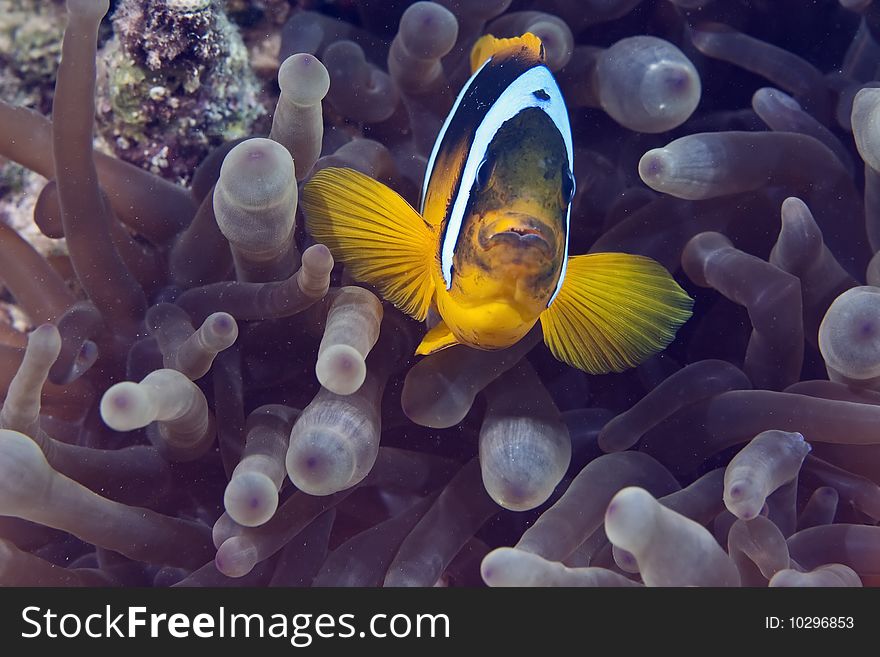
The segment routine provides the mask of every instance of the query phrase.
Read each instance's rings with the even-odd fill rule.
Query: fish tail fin
[[[545,342],[557,359],[592,374],[619,372],[637,365],[651,355],[665,348],[674,338],[677,330],[690,317],[693,301],[660,264],[650,258],[621,253],[598,253],[570,257],[562,287],[550,306],[540,316]]]
[[[543,62],[545,58],[544,47],[540,39],[532,33],[526,33],[519,37],[505,38],[498,38],[488,34],[477,40],[472,48],[470,59],[472,75],[490,58],[497,55],[518,55],[530,60]]]
[[[327,168],[316,173],[304,187],[300,203],[305,215],[307,229],[314,239],[326,245],[337,259],[342,262],[357,280],[373,285],[385,299],[404,312],[418,320],[425,320],[434,292],[431,265],[435,257],[435,234],[433,228],[399,195],[388,187],[357,171],[345,168]]]

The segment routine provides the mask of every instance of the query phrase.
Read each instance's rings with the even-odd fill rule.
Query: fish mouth
[[[507,245],[516,248],[534,248],[539,250],[548,257],[552,257],[555,249],[556,239],[555,233],[546,225],[527,215],[509,215],[489,223],[480,230],[479,237],[480,246],[487,251],[502,245]]]

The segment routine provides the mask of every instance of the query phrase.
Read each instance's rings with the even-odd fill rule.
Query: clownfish
[[[529,33],[513,39],[480,38],[471,52],[472,75],[459,94],[438,135],[428,163],[418,212],[392,189],[352,169],[332,168],[321,170],[304,186],[301,203],[310,235],[327,246],[357,280],[374,286],[382,297],[417,320],[424,320],[433,306],[441,319],[420,342],[415,354],[428,354],[456,344],[491,350],[513,346],[540,320],[545,343],[557,359],[590,373],[621,372],[667,346],[691,313],[692,300],[660,264],[649,258],[621,253],[599,253],[568,257],[571,202],[575,192],[572,136],[566,105],[554,77],[545,64],[541,40]]]

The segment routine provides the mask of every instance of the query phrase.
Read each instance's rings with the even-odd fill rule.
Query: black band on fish
[[[539,108],[549,116],[561,135],[566,149],[569,171],[573,171],[573,148],[568,114],[560,89],[548,68],[540,63],[526,64],[511,58],[497,65],[490,59],[473,77],[460,96],[442,131],[429,162],[425,191],[430,187],[436,164],[446,150],[461,148],[462,141],[469,138],[470,144],[447,208],[440,252],[442,276],[447,290],[452,286],[452,262],[469,200],[482,163],[493,139],[503,124],[528,108]],[[570,214],[567,210],[565,226],[565,253],[567,256]],[[554,299],[564,280],[565,262],[555,291],[550,300]]]

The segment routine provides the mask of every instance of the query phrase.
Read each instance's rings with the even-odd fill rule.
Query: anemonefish
[[[575,191],[572,136],[566,106],[555,78],[544,63],[543,45],[532,33],[510,39],[480,38],[471,54],[473,74],[458,96],[434,144],[423,185],[420,213],[385,185],[351,169],[327,168],[317,173],[304,187],[301,201],[309,233],[331,251],[358,280],[372,285],[386,300],[418,320],[424,320],[433,306],[442,320],[429,330],[415,353],[427,354],[459,343],[481,349],[501,349],[518,342],[540,319],[545,343],[557,359],[590,373],[618,372],[635,365],[670,344],[679,326],[690,316],[692,301],[662,266],[649,258],[621,253],[600,253],[568,257],[570,207]]]

